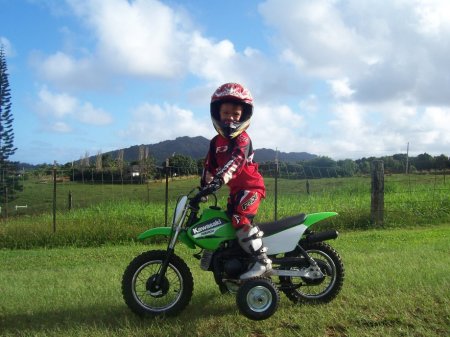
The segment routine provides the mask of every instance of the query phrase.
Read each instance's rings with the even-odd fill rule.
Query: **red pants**
[[[245,190],[229,196],[228,201],[227,209],[230,216],[232,220],[232,224],[235,229],[238,229],[250,224],[252,224],[253,219],[256,215],[261,200],[261,196],[259,192]]]

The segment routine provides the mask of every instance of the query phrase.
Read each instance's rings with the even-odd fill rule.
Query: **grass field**
[[[279,310],[268,320],[258,323],[253,322],[238,314],[234,295],[221,295],[214,282],[211,274],[200,270],[198,261],[191,256],[192,252],[181,245],[176,252],[187,261],[194,275],[194,294],[190,305],[177,318],[139,319],[130,312],[121,298],[120,283],[123,271],[132,258],[151,247],[138,244],[94,247],[17,250],[0,250],[0,336],[89,336],[93,337],[128,336],[225,336],[278,337],[293,336],[312,337],[365,336],[369,337],[386,336],[445,337],[450,332],[450,224],[444,224],[423,228],[356,231],[344,231],[336,241],[330,242],[341,254],[347,272],[342,292],[331,304],[316,306],[295,306],[282,294]]]
[[[139,233],[149,228],[165,225],[165,183],[155,182],[145,185],[123,185],[64,183],[57,185],[57,197],[56,230],[54,234],[52,208],[53,184],[43,184],[38,181],[25,181],[24,190],[14,204],[27,205],[26,209],[12,210],[7,221],[0,222],[0,248],[22,248],[72,246],[96,246],[102,244],[120,244],[134,240]],[[294,180],[280,179],[278,186],[277,213],[279,218],[304,212],[336,211],[340,215],[319,226],[323,228],[330,227],[340,230],[367,229],[374,228],[370,221],[370,208],[371,198],[369,177],[355,177],[353,178],[329,178],[310,180],[308,195],[305,180]],[[385,191],[385,227],[413,227],[422,224],[450,223],[450,184],[443,176],[411,175],[386,176]],[[256,221],[260,222],[273,220],[275,212],[275,192],[274,179],[266,179],[267,197],[261,204]],[[174,204],[177,197],[198,185],[198,178],[170,181],[168,217],[170,221]],[[226,204],[227,189],[223,188],[219,194],[219,203],[223,208]],[[69,191],[73,198],[73,209],[68,210],[68,199]]]
[[[124,185],[67,183],[57,184],[56,222],[53,224],[52,204],[53,186],[36,181],[25,180],[24,190],[14,204],[27,205],[26,209],[11,210],[8,220],[0,223],[0,248],[21,248],[71,246],[96,246],[100,244],[119,244],[132,241],[143,230],[165,224],[165,185],[162,181],[141,185]],[[305,180],[295,180],[279,179],[278,184],[277,214],[279,218],[304,212],[336,211],[340,215],[319,226],[330,227],[340,230],[365,229],[373,228],[370,219],[370,177],[354,177],[352,178],[326,178],[309,181],[309,195],[307,191]],[[450,223],[450,184],[443,176],[411,175],[386,176],[385,191],[385,228],[404,227],[413,227],[423,224]],[[273,220],[275,215],[275,179],[266,179],[267,197],[261,204],[256,221],[260,222]],[[169,222],[176,199],[181,193],[186,193],[198,184],[198,178],[169,181],[169,205],[168,213]],[[219,191],[219,203],[223,208],[226,204],[227,188]],[[68,210],[68,196],[70,192],[73,199],[73,208]]]

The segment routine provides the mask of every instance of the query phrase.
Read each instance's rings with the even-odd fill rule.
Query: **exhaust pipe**
[[[330,230],[322,232],[316,233],[311,234],[305,238],[300,241],[303,243],[312,243],[335,239],[337,238],[339,234],[338,231],[334,230]]]

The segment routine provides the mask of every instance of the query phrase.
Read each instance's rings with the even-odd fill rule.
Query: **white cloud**
[[[213,136],[214,131],[205,108],[213,91],[225,81],[240,81],[251,90],[255,99],[255,113],[249,132],[257,148],[264,147],[278,148],[283,151],[305,151],[332,156],[356,158],[368,153],[378,155],[404,148],[407,141],[425,151],[450,148],[448,121],[449,110],[450,64],[447,59],[450,52],[450,9],[447,0],[394,0],[389,2],[374,0],[320,0],[314,1],[266,0],[258,8],[265,22],[275,51],[263,52],[253,46],[247,46],[241,50],[237,47],[240,42],[230,35],[215,39],[193,25],[185,13],[171,3],[153,0],[88,0],[84,1],[66,0],[72,13],[84,24],[84,33],[90,36],[79,48],[65,48],[45,56],[35,56],[34,64],[42,77],[60,89],[60,94],[41,89],[40,106],[56,131],[69,132],[69,120],[100,125],[111,123],[111,115],[90,103],[75,98],[71,89],[86,90],[106,84],[110,89],[112,83],[127,91],[130,78],[142,77],[153,86],[171,87],[176,81],[174,92],[184,91],[179,101],[162,104],[142,104],[133,111],[132,120],[121,136],[146,143],[187,135]],[[183,107],[186,97],[190,104],[201,107],[204,118],[196,118],[193,111]],[[169,93],[161,88],[162,100],[168,101]]]
[[[111,123],[112,119],[111,115],[102,109],[96,108],[89,102],[86,102],[79,105],[74,113],[79,121],[85,124],[96,125],[106,125]]]
[[[56,122],[55,122],[49,125],[48,126],[46,129],[51,132],[58,133],[71,133],[73,130],[67,123],[60,121]]]
[[[81,58],[76,58],[64,52],[59,51],[47,57],[35,52],[31,57],[31,64],[37,71],[41,78],[54,84],[57,86],[66,90],[82,90],[97,89],[103,87],[107,83],[110,76],[104,64],[101,60],[97,60],[94,56],[85,56]]]
[[[214,130],[209,119],[200,120],[196,119],[191,111],[180,108],[175,105],[166,104],[162,105],[145,103],[137,107],[132,113],[131,121],[126,130],[121,131],[121,138],[132,138],[134,142],[153,143],[168,139],[173,139],[180,136],[213,136]]]
[[[299,105],[300,109],[305,111],[309,113],[315,113],[318,109],[318,99],[316,95],[312,94],[311,94],[305,99],[300,101]]]
[[[348,98],[352,96],[355,92],[355,90],[351,89],[349,83],[349,78],[345,78],[343,79],[328,80],[328,82],[332,88],[332,92],[335,98]]]
[[[232,78],[236,77],[236,71],[232,71],[233,61],[236,61],[236,52],[232,43],[228,40],[224,40],[216,44],[209,40],[201,36],[197,33],[194,33],[191,38],[191,42],[188,50],[189,58],[189,68],[192,73],[207,80],[207,81],[220,83],[226,81],[225,77]]]
[[[285,90],[281,84],[296,77],[289,73],[282,67],[274,67],[273,62],[269,60],[258,50],[249,46],[241,52],[236,51],[234,44],[228,39],[216,41],[201,34],[183,10],[178,7],[171,8],[164,2],[153,0],[138,0],[131,2],[124,0],[95,0],[81,1],[67,0],[69,7],[92,34],[93,47],[88,45],[79,47],[81,56],[65,51],[58,51],[45,57],[36,56],[33,64],[43,78],[64,89],[79,89],[99,88],[103,85],[111,87],[111,78],[117,77],[123,82],[123,75],[134,77],[144,77],[151,80],[166,79],[181,79],[190,74],[206,82],[202,85],[211,90],[224,82],[233,81],[252,84],[255,91],[262,86],[267,86],[271,89]],[[257,78],[264,75],[266,79],[263,83]]]
[[[404,150],[409,141],[418,152],[447,152],[450,145],[449,124],[450,97],[447,92],[450,85],[450,64],[447,59],[450,52],[450,20],[450,3],[444,0],[396,0],[388,2],[372,0],[363,1],[355,0],[344,1],[324,0],[311,1],[267,0],[259,5],[259,11],[268,27],[273,28],[272,39],[281,59],[295,67],[299,77],[308,77],[312,86],[320,82],[329,84],[329,97],[319,94],[318,100],[325,99],[328,110],[305,116],[305,122],[316,121],[319,114],[328,119],[328,128],[317,132],[318,137],[305,142],[305,149],[336,157],[357,158],[364,154],[382,155]],[[300,108],[307,113],[310,99],[306,97],[301,100]],[[331,111],[333,116],[326,116]]]
[[[444,38],[450,31],[450,21],[448,20],[450,11],[450,3],[446,0],[437,0],[433,1],[425,0],[417,0],[413,2],[414,11],[418,18],[418,23],[417,30],[421,33],[428,36],[435,37],[443,36]]]
[[[76,60],[72,57],[62,52],[58,52],[54,54],[43,60],[39,70],[46,76],[49,80],[58,81],[65,78],[71,78],[82,77],[87,73],[93,70],[89,59],[84,59]]]
[[[306,127],[303,116],[296,113],[289,107],[285,105],[278,106],[262,105],[258,105],[257,110],[252,118],[248,133],[252,139],[255,148],[269,148],[273,149],[277,148],[281,151],[302,151],[302,143],[301,138]]]
[[[184,31],[182,14],[175,11],[161,2],[150,0],[138,0],[131,2],[120,0],[94,0],[81,2],[69,0],[70,5],[78,16],[88,24],[95,34],[98,43],[97,48],[101,59],[110,63],[110,67],[118,67],[117,71],[140,75],[144,75],[168,77],[173,77],[183,70],[183,56],[186,37]]]
[[[446,43],[450,38],[450,6],[447,1],[440,0],[428,1],[407,1],[399,0],[387,2],[372,0],[365,1],[351,0],[345,2],[324,0],[310,1],[267,0],[259,6],[260,12],[268,25],[275,29],[274,36],[281,56],[296,67],[302,73],[328,80],[339,78],[347,78],[355,91],[354,99],[363,102],[398,99],[413,98],[420,104],[450,104],[450,99],[446,89],[450,84],[449,76],[443,75],[450,73],[450,64],[445,56],[450,54],[450,44]]]
[[[76,98],[64,93],[60,94],[55,94],[49,91],[46,87],[42,87],[38,93],[39,99],[38,105],[40,113],[44,115],[50,115],[57,118],[62,118],[73,113],[76,108],[78,103]]]
[[[440,143],[442,147],[442,152],[448,152],[448,147],[445,151],[445,146],[450,146],[450,108],[448,107],[444,108],[440,107],[426,107],[424,114],[420,118],[419,122],[419,126],[424,130],[428,130],[429,134],[435,135],[433,141],[427,140],[427,144],[434,143]]]
[[[347,25],[337,7],[337,2],[324,0],[312,1],[283,1],[268,0],[261,4],[259,8],[267,24],[277,29],[275,38],[279,42],[283,57],[292,62],[304,72],[327,77],[331,76],[335,77],[344,75],[342,67],[353,67],[361,62],[361,58],[371,55],[366,50],[364,42],[357,30]]]
[[[217,85],[232,78],[238,81],[244,78],[239,65],[256,55],[258,50],[246,49],[241,55],[235,51],[233,43],[226,39],[216,42],[203,36],[190,24],[190,20],[184,11],[172,8],[162,2],[153,0],[139,0],[132,2],[121,0],[92,0],[83,2],[68,0],[70,5],[78,16],[89,26],[96,38],[96,47],[95,56],[91,57],[90,62],[105,67],[114,73],[142,77],[167,78],[180,78],[189,73]],[[78,68],[85,66],[85,60],[70,62]],[[75,78],[71,72],[67,71],[60,76]],[[89,68],[96,71],[95,67]]]
[[[112,123],[112,118],[110,114],[99,108],[95,108],[90,102],[81,102],[76,98],[66,93],[56,93],[52,92],[45,86],[39,90],[38,96],[37,109],[40,115],[45,121],[45,123],[51,125],[51,127],[47,129],[57,132],[66,133],[72,131],[73,128],[68,126],[69,120],[74,120],[87,125],[106,125]]]
[[[368,154],[375,156],[390,155],[406,151],[406,144],[410,142],[412,151],[416,154],[427,152],[437,154],[446,153],[450,144],[449,128],[450,122],[450,108],[429,107],[423,111],[419,108],[395,102],[388,104],[367,105],[354,103],[340,103],[334,106],[333,112],[334,118],[329,121],[330,129],[330,137],[326,139],[319,139],[316,143],[316,152],[330,155],[335,158],[351,158],[356,159]],[[306,151],[311,151],[309,147]]]

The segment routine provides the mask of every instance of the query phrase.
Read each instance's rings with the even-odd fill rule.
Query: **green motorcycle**
[[[188,305],[192,296],[194,283],[191,271],[184,261],[175,254],[176,243],[180,241],[192,249],[202,249],[199,253],[193,255],[200,260],[201,269],[212,272],[221,293],[235,293],[237,306],[242,314],[253,320],[262,320],[272,316],[278,307],[281,290],[293,303],[327,303],[336,297],[342,288],[344,277],[344,266],[338,253],[328,244],[323,241],[337,238],[339,232],[332,230],[316,233],[309,229],[313,224],[338,214],[334,212],[325,212],[309,214],[300,214],[277,221],[257,224],[264,233],[263,241],[268,250],[267,254],[272,261],[273,269],[265,276],[240,281],[239,276],[246,271],[254,261],[252,257],[243,251],[236,239],[235,230],[227,213],[219,207],[214,193],[207,189],[195,190],[179,198],[174,213],[171,227],[152,228],[139,235],[138,239],[142,240],[161,235],[169,237],[167,250],[152,250],[145,252],[133,259],[124,272],[122,283],[122,291],[125,302],[132,311],[140,316],[177,315]],[[201,209],[200,204],[210,193],[215,199],[214,205]]]

